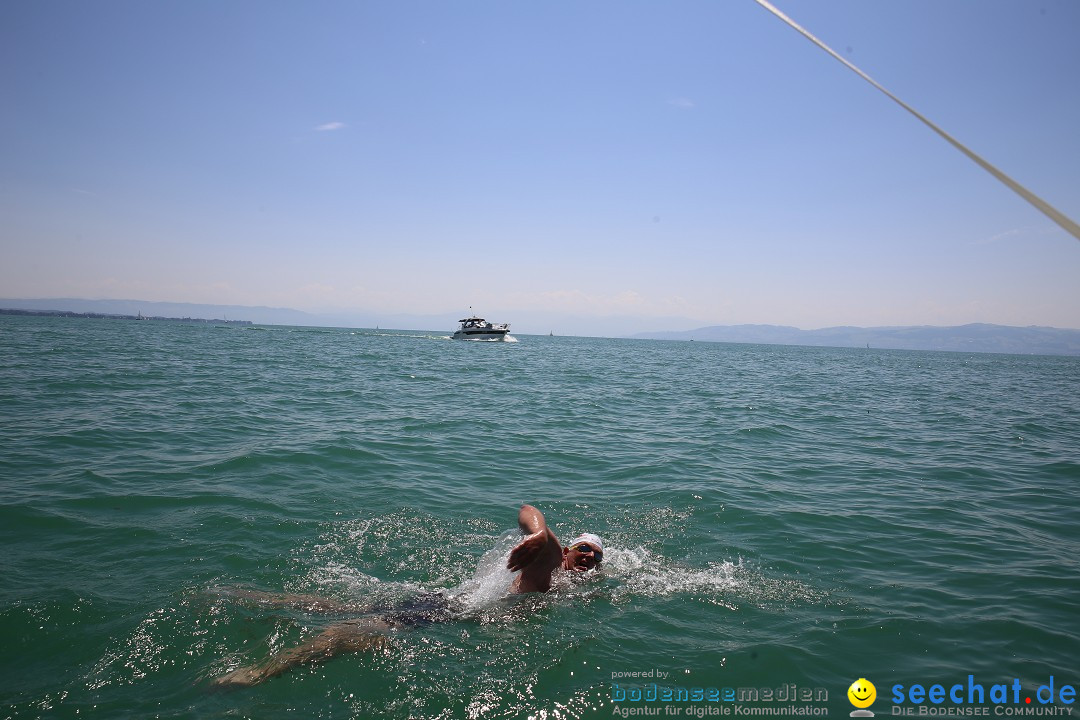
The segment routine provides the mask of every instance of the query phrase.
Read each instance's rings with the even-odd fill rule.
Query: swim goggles
[[[597,563],[602,562],[603,556],[603,552],[598,550],[591,545],[585,542],[579,542],[570,547],[571,550],[577,550],[580,552],[591,552]]]

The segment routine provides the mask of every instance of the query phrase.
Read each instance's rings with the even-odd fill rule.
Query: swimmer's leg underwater
[[[344,653],[371,651],[378,651],[387,646],[389,633],[394,627],[380,618],[364,618],[341,622],[330,627],[312,639],[295,647],[280,651],[263,663],[241,667],[212,681],[212,686],[222,688],[251,686],[281,674],[297,666],[322,662]]]
[[[389,634],[396,629],[423,627],[438,622],[446,622],[455,619],[448,600],[441,592],[428,592],[416,596],[385,610],[381,615],[356,618],[334,624],[312,639],[297,646],[275,653],[266,662],[242,667],[212,681],[212,686],[220,688],[252,686],[300,665],[324,662],[340,654],[369,651],[376,652],[386,647],[389,641]],[[314,596],[273,594],[256,591],[245,591],[238,597],[278,607],[292,607],[312,611],[313,605],[321,611],[333,612],[339,609],[352,607]]]

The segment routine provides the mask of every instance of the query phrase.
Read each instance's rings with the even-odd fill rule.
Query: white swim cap
[[[603,554],[604,550],[603,541],[601,537],[595,534],[589,533],[583,533],[574,539],[567,547],[572,547],[580,543],[586,543],[593,547],[598,553]]]

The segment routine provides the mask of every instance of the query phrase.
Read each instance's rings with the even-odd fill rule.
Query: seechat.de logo
[[[876,688],[871,682],[864,678],[860,678],[852,683],[847,692],[849,700],[856,709],[850,713],[850,717],[874,717],[874,713],[867,709],[872,705],[876,698]]]

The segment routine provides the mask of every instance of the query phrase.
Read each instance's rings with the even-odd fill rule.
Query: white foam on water
[[[537,602],[559,602],[561,596],[596,592],[599,588],[615,602],[624,602],[632,598],[656,598],[683,595],[735,610],[744,605],[775,608],[825,601],[828,594],[786,574],[770,572],[742,558],[718,560],[695,566],[673,560],[643,546],[630,548],[608,547],[601,569],[586,574],[556,573],[550,599]],[[516,603],[505,605],[515,574],[505,567],[510,551],[522,539],[518,530],[508,530],[500,534],[470,569],[467,557],[457,556],[445,572],[435,572],[446,558],[431,557],[430,579],[422,582],[379,579],[351,566],[348,552],[332,553],[308,578],[334,596],[354,604],[384,604],[426,592],[442,592],[463,616],[482,615],[491,619]],[[380,549],[387,536],[409,535],[400,518],[351,522],[344,532],[347,544],[358,551]],[[473,543],[486,544],[484,537],[474,536]]]
[[[464,605],[466,610],[478,610],[490,607],[506,596],[515,574],[505,567],[510,552],[521,539],[520,533],[516,531],[507,531],[498,538],[494,547],[487,551],[480,559],[472,576],[447,593],[451,598]]]
[[[369,602],[373,604],[401,598],[406,595],[422,591],[422,587],[416,583],[397,581],[384,581],[341,563],[331,563],[312,576],[314,582],[323,587],[332,588],[352,601],[358,603]]]
[[[383,560],[389,551],[384,546],[388,537],[409,535],[410,528],[403,525],[399,517],[351,522],[338,531],[340,536],[314,548],[322,557],[319,565],[313,568],[300,580],[298,590],[313,584],[320,588],[317,592],[357,607],[391,604],[421,593],[442,592],[462,614],[469,615],[495,607],[499,600],[506,597],[515,575],[505,567],[510,551],[521,539],[520,532],[508,530],[497,538],[493,546],[482,555],[470,572],[467,558],[455,557],[457,567],[441,567],[440,557],[425,558],[424,562],[434,563],[428,570],[431,578],[423,582],[376,577],[357,568],[351,562],[357,555],[372,554]]]
[[[643,547],[638,547],[630,550],[610,549],[605,555],[605,572],[619,581],[612,595],[616,602],[632,597],[663,597],[677,595],[695,596],[703,600],[735,610],[744,602],[759,607],[818,602],[826,598],[826,593],[814,589],[799,581],[788,578],[772,577],[761,569],[743,559],[709,562],[705,567],[693,568],[668,559]]]

